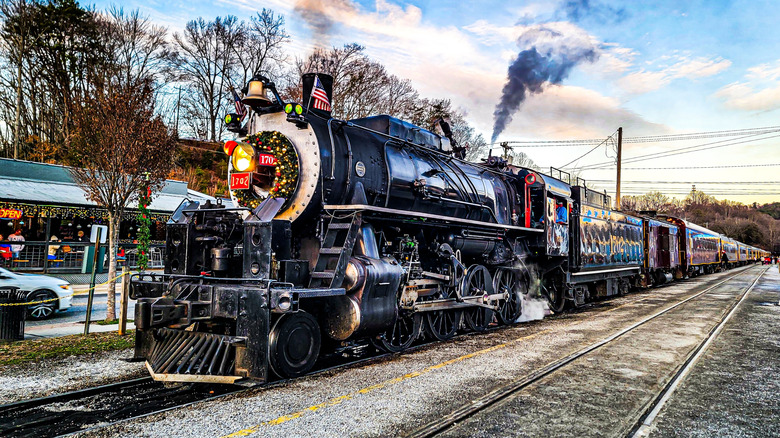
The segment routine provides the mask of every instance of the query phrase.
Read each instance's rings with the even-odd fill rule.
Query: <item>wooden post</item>
[[[129,285],[128,270],[127,266],[122,266],[122,275],[121,288],[122,292],[120,300],[120,306],[119,325],[118,334],[123,337],[126,333],[127,317],[129,293]]]
[[[617,158],[617,166],[616,189],[616,204],[615,209],[619,211],[621,208],[621,175],[622,153],[622,137],[623,131],[621,126],[618,129]]]

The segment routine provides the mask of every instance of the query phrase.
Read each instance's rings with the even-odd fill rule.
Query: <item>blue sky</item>
[[[780,53],[780,1],[614,1],[608,0],[550,1],[318,0],[129,1],[120,2],[100,1],[94,3],[99,10],[114,4],[130,9],[138,8],[153,20],[175,32],[183,28],[186,22],[199,16],[206,19],[231,14],[245,20],[264,6],[284,15],[292,38],[289,48],[291,55],[305,56],[315,44],[334,45],[355,42],[366,46],[367,53],[400,77],[410,78],[423,96],[448,98],[468,115],[468,119],[488,140],[492,133],[493,113],[506,80],[507,68],[519,52],[533,46],[563,56],[588,48],[596,52],[596,60],[578,62],[560,84],[546,86],[526,99],[498,140],[552,140],[607,137],[622,125],[626,137],[777,126],[780,104]],[[626,169],[623,178],[629,181],[700,181],[699,189],[724,194],[716,196],[746,202],[780,201],[780,195],[755,195],[774,186],[740,186],[748,196],[730,186],[704,184],[726,178],[732,181],[777,181],[779,167],[720,169]],[[779,139],[765,139],[706,151],[641,162],[646,167],[716,166],[780,163]],[[541,166],[560,166],[589,150],[585,148],[538,148],[523,150]],[[624,158],[705,143],[705,139],[692,141],[625,145]],[[315,35],[295,7],[317,13],[332,24],[327,35]],[[592,180],[614,180],[614,169],[584,171],[582,177]],[[634,191],[668,188],[668,192],[689,190],[691,186],[644,185],[636,183]],[[606,160],[605,151],[598,150],[582,159],[580,165]]]

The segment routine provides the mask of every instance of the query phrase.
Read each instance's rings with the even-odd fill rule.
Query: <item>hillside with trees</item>
[[[641,196],[621,196],[621,207],[622,211],[643,212],[654,212],[678,216],[745,243],[780,253],[780,203],[767,204],[763,206],[755,204],[749,205],[727,200],[720,201],[700,191],[694,190],[681,200],[669,197],[660,192],[651,192]]]

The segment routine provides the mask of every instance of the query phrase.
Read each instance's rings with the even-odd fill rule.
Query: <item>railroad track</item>
[[[418,438],[434,436],[461,422],[485,411],[495,404],[511,397],[530,385],[538,382],[547,376],[609,344],[640,327],[691,301],[711,292],[720,286],[743,274],[745,269],[708,287],[605,338],[573,353],[557,360],[523,377],[501,386],[433,421],[405,436]],[[643,407],[638,419],[628,433],[631,438],[642,436],[652,424],[657,414],[674,391],[709,345],[716,337],[767,269],[765,267],[740,294],[738,300],[734,300],[726,311],[707,335],[690,353],[671,380],[666,384],[661,392]]]
[[[255,389],[269,390],[287,384],[296,379],[280,379],[267,384],[243,386],[207,384],[182,384],[168,385],[155,381],[149,376],[55,395],[0,405],[0,436],[29,437],[42,438],[60,436],[104,428],[127,421],[157,414],[202,402],[210,401]],[[318,376],[335,370],[368,365],[397,356],[402,353],[385,353],[353,360],[331,360],[326,362],[317,370],[300,378]],[[405,352],[412,352],[430,347],[439,342],[428,342],[411,347]]]
[[[165,412],[201,402],[210,401],[254,389],[268,390],[288,384],[294,379],[277,380],[267,384],[242,387],[223,385],[192,384],[168,385],[153,381],[150,376],[61,394],[18,402],[0,406],[0,435],[42,438],[92,430],[107,427],[127,421]],[[382,353],[350,360],[331,359],[320,364],[318,369],[304,377],[315,377],[335,370],[368,365],[390,359],[401,354],[432,348],[437,345],[462,339],[466,336],[487,334],[511,328],[516,325],[494,327],[483,332],[465,334],[446,341],[428,341],[420,343],[400,353]],[[599,301],[574,311],[595,311],[593,317],[597,317],[605,303]],[[741,271],[698,294],[702,294],[741,273]],[[568,311],[551,318],[567,317]]]

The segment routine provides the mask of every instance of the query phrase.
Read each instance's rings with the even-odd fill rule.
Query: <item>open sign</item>
[[[262,166],[275,166],[277,162],[277,158],[273,155],[267,154],[259,154],[258,157],[258,164]]]
[[[249,189],[252,176],[252,172],[246,172],[244,173],[232,173],[230,176],[229,186],[231,190],[242,190]]]
[[[22,216],[22,211],[20,210],[4,208],[0,208],[0,219],[20,219]]]

